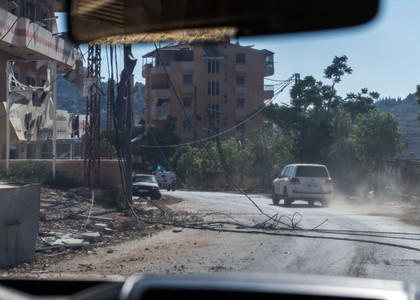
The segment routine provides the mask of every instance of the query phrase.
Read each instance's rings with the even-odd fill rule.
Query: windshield
[[[134,182],[142,182],[153,183],[157,183],[157,182],[154,176],[140,175],[136,175],[134,178]]]
[[[67,46],[58,50],[40,48],[23,50],[4,31],[0,44],[16,61],[7,68],[8,76],[0,76],[11,88],[8,99],[0,109],[4,118],[10,114],[10,122],[2,122],[2,181],[12,184],[40,183],[40,196],[34,201],[27,192],[21,198],[29,201],[15,209],[10,190],[7,197],[0,194],[1,211],[13,212],[15,219],[7,219],[0,211],[0,221],[7,225],[0,235],[7,243],[0,242],[0,276],[7,278],[83,278],[120,276],[124,278],[134,273],[155,274],[261,273],[326,275],[388,279],[420,282],[420,231],[419,227],[420,135],[418,118],[420,90],[420,40],[418,19],[420,1],[382,1],[378,17],[366,26],[331,31],[239,38],[215,42],[179,41],[132,45],[81,45],[77,48],[62,37],[64,15],[48,20],[29,34],[45,34],[44,40],[57,40]],[[34,237],[29,251],[16,252],[19,243],[30,239],[21,236],[26,220],[35,222],[28,225]],[[0,10],[11,14],[4,18],[12,26],[18,13],[9,7]],[[297,164],[296,177],[324,177],[319,181],[292,177]],[[158,183],[159,188],[135,185],[140,182]],[[6,143],[6,125],[10,127],[10,143]],[[22,57],[35,60],[27,64],[19,61]],[[55,97],[48,86],[56,83]],[[43,64],[46,58],[58,64]]]
[[[295,176],[298,177],[328,177],[328,174],[325,168],[326,167],[308,166],[298,166],[296,170],[296,172]]]

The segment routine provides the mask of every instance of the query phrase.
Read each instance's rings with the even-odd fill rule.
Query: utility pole
[[[131,139],[132,115],[131,95],[132,85],[132,74],[137,61],[133,56],[131,52],[131,45],[124,45],[124,67],[120,77],[120,81],[117,86],[117,95],[114,112],[117,120],[117,128],[120,130],[124,130],[125,134],[125,147],[124,151],[125,157],[125,171],[124,178],[125,204],[126,208],[130,208],[132,200],[132,162]]]
[[[9,116],[10,110],[10,89],[11,79],[12,67],[12,63],[11,61],[7,61],[6,74],[6,170],[7,174],[8,174],[10,166],[10,114]]]
[[[132,73],[128,72],[127,77],[128,85],[126,99],[127,103],[126,118],[125,143],[126,155],[126,190],[127,204],[131,204],[132,200],[132,164],[131,131],[132,116],[131,97],[132,77]],[[124,48],[124,59],[125,69],[127,73],[128,65],[130,62],[131,49],[131,45],[125,45]]]
[[[86,125],[84,147],[84,165],[85,185],[91,187],[97,187],[100,182],[100,155],[99,150],[100,128],[100,99],[102,92],[100,84],[101,58],[101,45],[89,45],[88,50],[88,67],[87,84],[89,88],[89,93],[86,99]]]

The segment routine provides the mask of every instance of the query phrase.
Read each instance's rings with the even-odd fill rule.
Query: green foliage
[[[176,126],[176,117],[168,116],[163,131],[153,126],[148,127],[146,136],[142,137],[146,145],[154,146],[158,146],[173,145],[179,144],[180,138],[175,134]],[[165,160],[168,159],[174,154],[176,148],[168,147],[157,148],[137,147],[133,147],[133,154],[141,155],[144,160],[149,162],[152,166],[156,167],[158,163],[159,164],[163,165],[165,168],[170,169]]]
[[[29,183],[40,183],[40,184],[52,182],[52,170],[51,163],[47,162],[39,161],[35,161],[29,160],[29,161],[10,167],[7,175],[5,169],[1,175],[2,179],[12,183],[28,184]]]
[[[417,85],[417,89],[415,95],[416,96],[416,100],[419,106],[420,106],[420,85]],[[420,111],[419,111],[417,112],[418,116],[417,118],[420,123]]]
[[[352,93],[348,93],[346,98],[347,102],[343,103],[343,107],[345,111],[349,113],[353,121],[358,114],[366,114],[374,108],[374,101],[379,99],[379,93],[375,92],[369,92],[367,88],[363,88],[358,94]]]
[[[389,113],[382,113],[375,109],[371,111],[366,115],[359,114],[356,118],[355,123],[354,137],[356,146],[356,156],[365,164],[372,167],[388,159],[393,158],[396,154],[407,146],[408,141],[403,135],[398,125],[397,119]]]
[[[252,147],[252,152],[254,156],[253,166],[252,170],[253,176],[257,176],[268,180],[272,179],[275,174],[279,172],[284,165],[292,161],[292,139],[275,129],[262,127],[257,131],[257,135]]]
[[[345,99],[337,95],[335,85],[341,82],[343,75],[353,73],[352,67],[347,66],[347,56],[335,57],[331,65],[324,70],[324,77],[332,81],[331,85],[327,85],[317,80],[312,76],[307,76],[293,86],[290,92],[290,105],[270,104],[262,112],[263,116],[278,126],[283,134],[287,139],[291,161],[295,162],[328,164],[334,175],[344,182],[350,177],[362,178],[362,175],[371,172],[373,165],[393,157],[407,145],[407,141],[402,135],[395,118],[390,115],[383,115],[375,110],[374,104],[379,98],[379,94],[364,88],[358,93],[348,93]],[[269,168],[270,161],[268,158],[265,168]],[[258,156],[259,150],[254,148],[254,154]],[[420,98],[420,85],[417,93]],[[257,140],[255,144],[262,143]]]

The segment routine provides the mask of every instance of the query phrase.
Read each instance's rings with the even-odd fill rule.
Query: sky
[[[315,33],[304,33],[245,38],[233,39],[232,43],[238,41],[243,45],[253,45],[257,49],[266,49],[274,52],[275,71],[274,75],[267,78],[278,80],[285,80],[295,73],[300,73],[301,78],[311,75],[327,84],[327,79],[323,78],[323,70],[332,63],[334,56],[346,55],[348,59],[348,64],[353,70],[353,74],[344,76],[341,82],[336,86],[339,95],[344,97],[349,92],[358,92],[365,87],[372,91],[380,92],[381,97],[404,97],[416,91],[416,87],[420,82],[420,25],[418,18],[420,11],[420,0],[383,0],[377,18],[369,24],[353,28],[327,31]],[[134,72],[136,82],[145,82],[141,75],[143,55],[154,49],[154,45],[133,45],[133,56],[139,60]],[[276,98],[276,102],[289,102],[287,89]],[[59,31],[66,31],[65,16],[60,15],[58,21]],[[103,55],[102,73],[107,77],[106,55]],[[269,80],[265,84],[273,84]]]

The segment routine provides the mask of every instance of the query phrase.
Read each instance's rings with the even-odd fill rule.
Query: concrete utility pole
[[[56,176],[56,158],[57,154],[56,139],[56,83],[57,65],[56,61],[50,61],[50,70],[52,86],[53,108],[53,128],[52,149],[53,147],[52,170],[53,179],[55,182]]]
[[[10,164],[10,114],[9,116],[10,108],[10,91],[11,77],[12,63],[11,61],[7,61],[6,72],[6,170],[7,174],[9,172]]]
[[[132,203],[132,159],[131,136],[132,110],[131,101],[132,73],[129,72],[127,75],[128,87],[126,97],[126,123],[125,134],[126,166],[126,189],[127,205]],[[128,73],[128,65],[131,59],[131,45],[125,45],[124,48],[124,57],[125,69]]]

